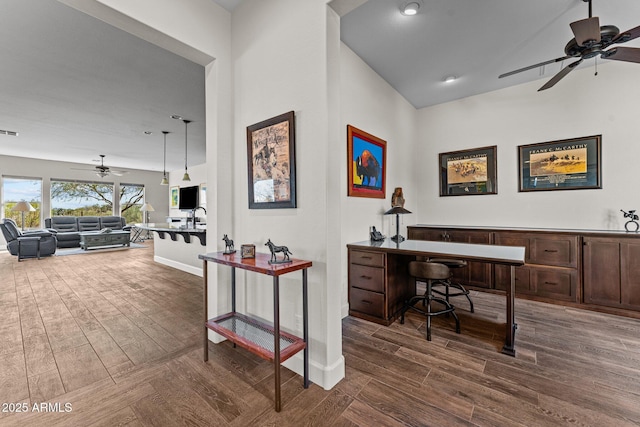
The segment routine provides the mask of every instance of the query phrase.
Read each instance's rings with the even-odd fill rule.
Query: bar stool
[[[439,281],[447,280],[451,274],[450,270],[446,265],[438,263],[421,261],[411,261],[409,264],[409,274],[416,279],[426,281],[427,287],[426,291],[424,295],[417,295],[413,297],[404,304],[401,314],[401,324],[404,324],[404,317],[406,312],[410,309],[417,311],[427,317],[426,334],[427,341],[431,341],[431,317],[439,315],[451,313],[455,319],[456,325],[456,333],[460,334],[460,323],[452,305],[443,298],[433,296],[432,291],[432,284]],[[438,302],[444,306],[443,310],[436,311],[432,311],[432,302]],[[421,301],[425,304],[426,311],[414,306]]]
[[[445,286],[445,292],[436,289],[432,289],[432,292],[445,297],[446,301],[449,302],[450,297],[462,296],[464,295],[467,299],[470,305],[470,312],[474,313],[474,305],[469,295],[469,291],[461,284],[456,282],[452,282],[451,277],[444,280],[435,281],[432,285],[432,287],[441,286]],[[439,258],[433,258],[428,261],[443,264],[451,269],[467,267],[467,262],[463,260]],[[458,292],[451,293],[449,288],[454,288],[458,290]]]

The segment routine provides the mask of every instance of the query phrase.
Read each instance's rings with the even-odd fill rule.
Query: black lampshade
[[[399,206],[394,206],[396,207],[393,207],[384,213],[384,215],[399,214],[406,214],[413,213],[403,207]]]

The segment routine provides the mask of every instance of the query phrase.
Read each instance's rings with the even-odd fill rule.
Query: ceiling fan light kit
[[[573,58],[577,60],[567,65],[537,91],[545,90],[551,88],[586,59],[590,59],[599,56],[604,59],[616,60],[636,63],[640,63],[640,48],[622,47],[615,47],[605,50],[614,44],[619,44],[640,37],[640,26],[621,33],[617,27],[613,25],[600,26],[599,17],[592,17],[592,0],[582,0],[589,3],[589,18],[569,23],[574,36],[565,47],[565,56],[536,64],[502,74],[499,78],[505,77],[536,68]]]

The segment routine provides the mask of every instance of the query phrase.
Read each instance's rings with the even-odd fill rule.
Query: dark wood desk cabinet
[[[526,248],[525,265],[516,268],[516,295],[548,302],[569,305],[636,317],[640,317],[640,233],[627,233],[623,231],[608,231],[482,227],[472,227],[416,225],[408,227],[408,238],[422,240],[436,240],[464,241],[464,235],[468,234],[467,242],[474,243],[479,240],[485,243],[507,246],[522,246]],[[495,265],[487,272],[474,267],[465,272],[469,277],[456,276],[458,280],[469,286],[481,289],[504,290],[510,278],[509,267]]]
[[[636,238],[585,237],[583,249],[584,269],[583,285],[584,291],[584,303],[624,309],[640,311],[640,240]]]
[[[411,281],[406,270],[407,262],[402,262],[400,257],[388,257],[386,253],[354,249],[349,251],[349,263],[348,267],[349,283],[349,300],[350,314],[375,322],[388,325],[394,321],[395,315],[402,307],[405,300],[412,295]]]

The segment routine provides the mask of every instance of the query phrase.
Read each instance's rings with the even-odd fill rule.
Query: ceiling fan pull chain
[[[598,57],[595,57],[595,71],[594,76],[597,76],[598,74]]]

